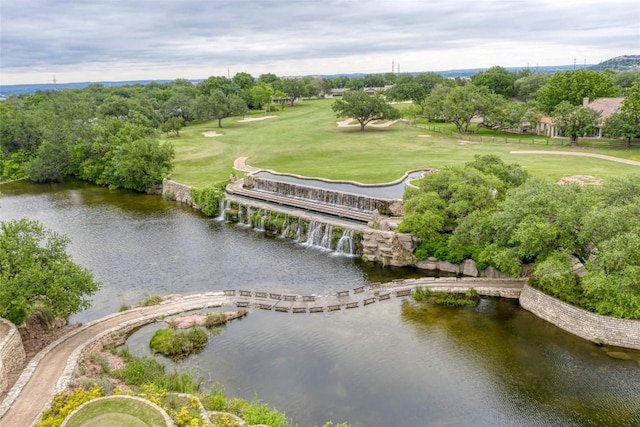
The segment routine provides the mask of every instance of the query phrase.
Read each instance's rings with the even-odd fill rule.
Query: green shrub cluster
[[[412,297],[415,301],[424,302],[429,302],[434,304],[450,306],[464,306],[477,305],[480,300],[479,295],[475,289],[471,288],[464,293],[435,291],[427,288],[419,287],[412,292]]]
[[[161,329],[155,332],[150,342],[150,347],[155,353],[159,353],[176,361],[184,358],[195,352],[202,350],[208,342],[208,334],[204,329],[197,327],[193,327],[185,330],[176,330],[172,328]]]
[[[220,201],[224,200],[225,194],[225,188],[228,182],[224,181],[215,184],[211,186],[200,189],[193,188],[191,191],[192,196],[195,202],[200,208],[203,214],[209,217],[216,217],[221,214],[220,209]]]
[[[490,157],[478,157],[464,169],[435,172],[424,180],[419,191],[407,192],[405,208],[408,213],[398,229],[412,234],[421,240],[415,256],[421,259],[431,256],[457,263],[466,258],[474,259],[479,270],[490,265],[502,272],[517,277],[533,270],[532,283],[544,291],[583,308],[614,317],[640,319],[640,221],[640,174],[610,180],[600,186],[582,186],[575,184],[558,184],[542,178],[525,179],[516,166],[507,166]],[[573,271],[577,261],[586,267],[585,277],[577,278]]]
[[[141,386],[145,384],[154,384],[158,387],[173,392],[184,393],[188,393],[192,394],[198,392],[201,386],[203,379],[199,377],[195,377],[192,372],[187,372],[179,373],[175,371],[167,373],[165,367],[154,357],[149,356],[143,357],[135,357],[131,355],[129,351],[125,349],[122,353],[126,363],[123,368],[113,373],[115,377],[124,381],[127,385],[136,386]]]
[[[87,389],[80,387],[67,392],[56,394],[50,407],[45,410],[40,421],[36,425],[36,427],[56,427],[61,425],[65,418],[81,405],[86,402],[104,396],[104,389],[96,384]]]

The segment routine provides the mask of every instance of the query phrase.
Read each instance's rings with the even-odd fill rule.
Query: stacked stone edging
[[[196,209],[199,209],[199,207],[195,202],[192,195],[192,189],[190,186],[173,181],[168,179],[164,179],[162,187],[162,193],[165,198],[171,199],[181,203],[187,204],[187,205]]]
[[[640,350],[640,320],[629,320],[609,317],[590,312],[561,301],[527,285],[525,285],[520,296],[520,305],[526,310],[568,332],[580,337],[599,344],[604,344]]]
[[[6,391],[8,384],[8,375],[12,372],[19,371],[23,364],[26,357],[21,337],[15,325],[5,319],[0,318],[0,323],[3,323],[8,330],[8,332],[4,338],[0,342],[0,395]]]

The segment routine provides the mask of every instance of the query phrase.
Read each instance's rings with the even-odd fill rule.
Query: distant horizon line
[[[52,81],[47,83],[36,83],[0,84],[0,94],[5,89],[15,89],[19,87],[43,87],[98,84],[104,84],[115,83],[126,84],[128,83],[137,84],[156,82],[162,83],[171,82],[177,80],[188,80],[192,82],[196,82],[203,81],[212,76],[204,78],[187,78],[147,79],[123,80],[78,81],[62,83],[56,81],[55,74],[52,74]],[[308,74],[294,74],[277,76],[281,78],[322,77],[329,78],[334,78],[342,76],[359,76],[376,75],[395,74],[399,75],[408,74],[435,73],[445,75],[455,73],[462,75],[449,77],[460,77],[492,68],[496,66],[490,67],[456,68],[443,70],[391,72],[393,71],[373,73],[360,72],[342,73]],[[599,64],[588,64],[539,65],[531,66],[531,65],[507,67],[502,67],[507,70],[512,71],[527,69],[535,70],[540,69],[546,70],[561,69],[574,69],[591,67]]]

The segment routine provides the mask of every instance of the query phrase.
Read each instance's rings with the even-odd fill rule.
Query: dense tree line
[[[398,230],[418,237],[421,242],[416,254],[420,259],[432,256],[453,262],[474,259],[480,268],[491,266],[512,276],[531,275],[532,283],[549,293],[577,305],[602,314],[626,318],[640,318],[640,226],[637,219],[640,214],[640,174],[612,180],[601,186],[582,186],[575,184],[557,184],[541,178],[529,177],[517,164],[507,165],[495,156],[482,156],[460,168],[446,168],[421,179],[419,190],[408,191],[405,197],[406,214]],[[587,273],[582,278],[574,273],[576,261],[584,263]]]
[[[354,78],[341,76],[330,79],[319,77],[281,78],[269,72],[256,77],[242,71],[232,77],[212,76],[197,84],[181,79],[166,83],[109,87],[95,83],[83,89],[38,92],[34,94],[13,96],[0,103],[0,179],[16,179],[27,177],[35,181],[48,181],[70,176],[103,185],[146,191],[153,190],[170,171],[173,152],[170,142],[161,142],[160,134],[179,136],[181,128],[193,120],[216,120],[221,127],[225,118],[244,114],[248,110],[269,110],[276,107],[292,106],[301,98],[329,95],[332,88],[351,88],[354,92],[367,87],[386,88],[378,94],[386,101],[413,101],[413,106],[404,110],[405,117],[454,123],[460,132],[476,132],[482,127],[498,130],[515,130],[527,121],[534,128],[543,114],[552,116],[560,130],[576,144],[579,137],[592,131],[598,123],[598,115],[581,107],[583,97],[627,96],[622,110],[611,117],[603,126],[604,136],[625,138],[628,144],[640,136],[640,72],[593,71],[584,69],[548,74],[535,73],[527,69],[516,72],[497,66],[475,74],[469,79],[447,79],[437,73],[403,74],[372,74]],[[396,117],[398,113],[379,102],[378,109],[387,118]],[[348,109],[344,103],[336,102],[338,114],[346,114]],[[361,123],[380,114],[360,114]]]

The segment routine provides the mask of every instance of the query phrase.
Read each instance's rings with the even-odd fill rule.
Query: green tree
[[[547,113],[553,112],[560,103],[565,101],[574,106],[582,105],[584,97],[592,100],[603,97],[610,97],[618,95],[619,89],[614,85],[610,76],[604,72],[598,72],[586,69],[555,73],[544,86],[539,89],[536,98],[539,103],[541,110]]]
[[[234,75],[232,79],[233,83],[242,90],[248,90],[254,85],[255,81],[254,77],[250,74],[245,72],[239,72]]]
[[[77,312],[90,306],[90,298],[99,288],[100,284],[94,280],[90,272],[84,268],[74,263],[66,251],[69,239],[44,228],[38,221],[25,219],[0,222],[0,316],[6,318],[19,326],[25,318],[37,310],[47,310],[60,317],[67,318]]]
[[[384,98],[379,95],[370,96],[360,89],[359,91],[350,91],[344,94],[342,98],[337,100],[333,103],[332,107],[338,118],[355,118],[360,124],[360,130],[364,131],[366,125],[371,122],[377,120],[394,120],[401,117],[400,112],[391,106]]]
[[[478,72],[471,77],[471,81],[474,85],[487,87],[490,91],[492,93],[504,96],[508,98],[513,96],[515,92],[514,84],[518,76],[516,73],[510,72],[504,68],[499,66],[494,66],[485,71]]]
[[[640,122],[633,115],[623,112],[618,113],[614,113],[606,120],[602,129],[602,133],[604,136],[616,138],[621,137],[625,138],[627,142],[627,147],[631,148],[631,140],[634,138],[640,138]]]
[[[295,78],[285,78],[280,81],[280,85],[281,89],[286,95],[290,106],[293,106],[295,101],[303,96],[305,89],[304,83],[301,79]]]
[[[226,95],[220,90],[215,90],[208,96],[201,95],[197,97],[195,109],[197,118],[208,120],[209,119],[218,119],[218,127],[222,127],[222,120],[235,115],[242,115],[247,111],[247,106],[243,98],[235,94]]]
[[[172,162],[174,155],[174,150],[172,145],[168,143],[161,143],[157,140],[152,138],[141,138],[118,146],[114,153],[110,175],[114,178],[110,185],[114,188],[120,187],[137,191],[154,191],[160,187],[163,179],[167,177],[172,169]]]
[[[552,76],[550,74],[540,73],[532,73],[532,74],[518,78],[514,83],[514,95],[524,101],[535,99],[537,95],[538,90],[544,86]]]
[[[166,121],[161,124],[160,129],[163,132],[168,133],[166,134],[173,133],[177,138],[181,129],[184,125],[184,119],[181,117],[169,117]]]
[[[273,87],[267,84],[262,82],[258,82],[251,88],[250,93],[253,105],[259,109],[264,109],[265,113],[269,111],[271,104],[274,91]]]
[[[577,146],[578,137],[593,134],[597,127],[600,113],[588,107],[574,107],[568,101],[564,101],[557,105],[553,112],[554,120],[559,131],[570,138],[570,142],[572,146]]]
[[[473,118],[483,117],[495,107],[496,98],[492,95],[486,87],[480,87],[470,84],[470,85],[450,87],[448,86],[439,86],[431,92],[424,102],[424,113],[428,118],[436,120],[442,120],[454,124],[460,133],[468,133]]]

